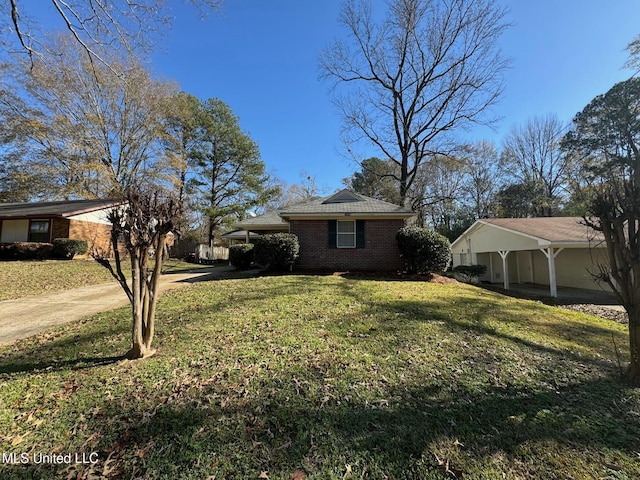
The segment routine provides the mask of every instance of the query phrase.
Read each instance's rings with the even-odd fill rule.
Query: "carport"
[[[604,240],[600,234],[586,226],[581,217],[541,217],[537,218],[499,218],[478,220],[457,239],[452,243],[453,265],[481,264],[487,266],[487,273],[480,279],[493,283],[502,283],[505,289],[509,289],[512,282],[548,285],[550,297],[558,297],[558,286],[602,290],[602,287],[595,282],[590,272],[595,272],[599,263],[606,263]]]

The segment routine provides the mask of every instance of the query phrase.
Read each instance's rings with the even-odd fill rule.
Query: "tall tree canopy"
[[[392,203],[398,203],[399,199],[398,191],[395,179],[397,167],[395,163],[391,161],[384,161],[375,157],[371,157],[360,162],[361,170],[354,172],[352,176],[344,179],[345,185],[355,191],[367,196]]]
[[[585,172],[590,176],[593,195],[590,204],[590,215],[586,223],[603,234],[607,245],[608,265],[601,265],[597,276],[609,285],[619,298],[628,315],[630,339],[630,365],[627,373],[632,384],[640,387],[640,78],[631,78],[612,87],[608,92],[593,99],[573,120],[573,128],[566,136],[563,142],[564,149],[580,156],[585,161]]]
[[[87,198],[111,195],[142,181],[153,183],[165,169],[158,164],[165,158],[160,141],[164,134],[165,104],[176,91],[175,85],[154,80],[143,66],[132,57],[111,57],[110,64],[118,66],[119,75],[105,65],[92,62],[71,38],[60,36],[53,44],[45,62],[37,61],[31,69],[27,65],[4,73],[1,89],[20,93],[20,95],[0,95],[0,138],[3,142],[3,150],[0,162],[16,173],[26,171],[42,181],[30,183],[32,196],[46,196],[62,198]],[[4,183],[15,186],[20,179],[13,176]],[[37,191],[44,186],[46,191]]]
[[[504,19],[506,12],[492,0],[393,0],[389,2],[386,17],[379,22],[373,12],[371,0],[345,0],[339,19],[349,33],[346,41],[338,41],[322,53],[320,64],[323,77],[335,81],[334,99],[344,118],[347,148],[351,150],[361,141],[378,149],[381,157],[391,159],[398,167],[397,179],[400,202],[405,202],[421,163],[447,150],[447,134],[455,129],[486,121],[485,113],[497,100],[502,90],[502,74],[508,63],[502,58],[496,42],[507,26]]]
[[[200,103],[196,119],[197,123],[194,146],[188,155],[192,170],[188,183],[191,190],[195,196],[196,205],[208,219],[208,231],[209,243],[213,242],[215,229],[225,220],[241,218],[249,210],[266,203],[272,195],[277,194],[277,188],[269,186],[269,177],[265,170],[265,165],[260,156],[258,145],[240,128],[238,119],[227,104],[217,99],[209,99]]]

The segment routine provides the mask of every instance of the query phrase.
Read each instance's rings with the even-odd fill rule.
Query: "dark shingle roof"
[[[288,223],[282,220],[278,211],[271,211],[264,214],[243,220],[235,224],[233,228],[238,228],[247,229],[251,227],[273,227],[274,229],[281,228],[285,229],[288,227]]]
[[[94,199],[92,200],[54,201],[46,202],[20,203],[4,203],[0,204],[0,218],[11,218],[47,216],[51,216],[66,217],[94,211],[113,206],[121,203],[112,199],[104,199],[98,200]]]
[[[282,217],[310,215],[341,214],[347,213],[354,214],[367,214],[409,217],[415,214],[407,208],[369,197],[347,190],[343,190],[328,197],[316,199],[303,203],[284,208],[279,212]]]
[[[337,193],[323,198],[314,198],[298,203],[286,206],[276,210],[268,212],[262,215],[244,220],[235,224],[234,228],[251,229],[260,227],[264,229],[269,228],[275,229],[279,228],[286,229],[289,223],[282,218],[321,215],[342,215],[346,213],[354,215],[360,214],[365,215],[373,215],[385,217],[407,218],[415,215],[412,211],[403,207],[369,197],[345,189]]]

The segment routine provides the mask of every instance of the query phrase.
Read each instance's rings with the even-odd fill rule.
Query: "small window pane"
[[[34,242],[49,242],[49,220],[35,220],[30,222],[29,241]]]
[[[338,233],[355,233],[355,222],[353,221],[338,221],[337,224],[338,229]]]
[[[347,247],[351,247],[351,248],[355,247],[355,235],[353,234],[338,234],[337,239],[337,246],[343,248]]]

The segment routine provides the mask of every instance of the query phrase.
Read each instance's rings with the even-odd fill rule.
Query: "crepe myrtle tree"
[[[113,264],[105,252],[93,250],[92,255],[99,263],[106,267],[124,290],[132,306],[132,347],[125,356],[130,359],[138,359],[148,357],[156,352],[151,346],[153,340],[156,308],[159,292],[159,282],[166,253],[166,237],[175,227],[180,218],[182,208],[180,202],[158,190],[146,191],[135,189],[129,189],[124,192],[121,205],[111,210],[108,217],[112,225],[110,240],[113,257]],[[131,280],[130,285],[123,271],[121,248],[128,252],[131,263]]]

